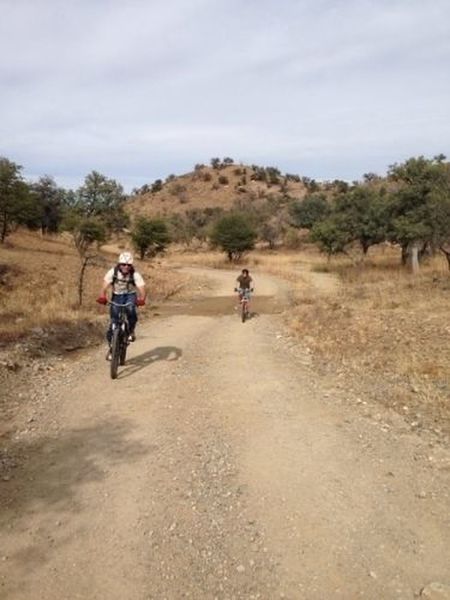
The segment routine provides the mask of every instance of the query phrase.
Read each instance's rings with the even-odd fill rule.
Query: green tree
[[[65,190],[58,187],[53,178],[47,175],[39,178],[37,182],[31,185],[31,187],[37,202],[39,211],[38,224],[43,234],[54,233],[58,231],[64,217],[64,209],[66,194]]]
[[[140,255],[142,261],[146,256],[154,256],[159,252],[163,252],[170,241],[169,231],[166,223],[160,219],[148,219],[144,217],[140,217],[136,222],[131,235],[133,244]]]
[[[348,229],[344,215],[334,214],[321,221],[317,222],[313,227],[311,231],[311,240],[319,244],[322,251],[326,252],[329,258],[333,255],[345,252],[346,247],[352,240],[351,234]]]
[[[388,175],[394,189],[389,198],[389,224],[388,231],[389,239],[402,247],[402,262],[410,264],[413,271],[417,271],[423,250],[429,245],[441,242],[447,235],[440,221],[439,214],[442,206],[445,213],[446,199],[450,194],[450,186],[449,167],[442,154],[432,159],[427,159],[422,156],[411,158],[400,164],[395,164],[390,167]]]
[[[0,243],[4,242],[6,238],[11,232],[14,226],[34,221],[38,218],[39,213],[36,200],[31,192],[29,187],[23,180],[21,173],[22,167],[11,161],[0,156]]]
[[[255,243],[257,236],[255,229],[251,226],[246,218],[239,214],[231,214],[223,217],[216,223],[212,230],[210,239],[213,246],[221,248],[227,254],[229,261],[238,261],[244,253],[254,248]]]
[[[129,219],[124,209],[124,203],[126,199],[122,186],[113,179],[109,179],[95,170],[85,177],[84,185],[77,190],[75,208],[78,213],[86,217],[98,217],[102,219],[106,227],[110,231],[119,231],[128,225]]]
[[[328,203],[324,194],[317,193],[307,196],[301,201],[295,201],[290,205],[289,210],[292,225],[296,227],[310,229],[318,222],[324,219],[331,211],[330,205]]]
[[[369,247],[379,243],[386,239],[387,231],[387,208],[384,196],[382,193],[365,185],[357,185],[350,191],[337,197],[334,206],[334,212],[340,214],[345,218],[347,231],[353,241],[358,241],[364,254],[367,254]]]

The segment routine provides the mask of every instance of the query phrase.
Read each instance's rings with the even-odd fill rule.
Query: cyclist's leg
[[[249,289],[246,289],[245,292],[245,294],[247,302],[247,314],[250,315],[250,305],[251,293]]]
[[[112,331],[113,323],[116,323],[118,320],[119,310],[117,306],[110,304],[110,322],[107,331],[106,335],[106,339],[108,344],[108,351],[106,357],[107,360],[111,360],[111,353]],[[112,298],[112,302],[118,302],[118,296],[113,294]]]
[[[135,341],[135,330],[136,324],[138,320],[138,316],[135,302],[136,302],[136,293],[127,294],[127,302],[132,302],[133,304],[127,307],[127,313],[129,329],[129,341]]]
[[[242,288],[238,288],[237,291],[237,305],[235,306],[235,310],[237,311],[239,310],[241,306],[241,302],[242,298],[243,290]]]

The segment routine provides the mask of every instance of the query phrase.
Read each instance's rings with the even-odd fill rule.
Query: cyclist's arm
[[[145,300],[146,296],[146,292],[144,279],[143,278],[140,273],[136,272],[135,271],[134,278],[136,287],[138,294],[138,299],[140,299]]]
[[[112,285],[114,269],[110,269],[106,274],[104,279],[103,282],[100,294],[101,296],[105,296],[108,290],[108,288]]]
[[[138,298],[145,300],[146,296],[146,293],[145,286],[140,286],[136,285],[136,286],[138,293]]]

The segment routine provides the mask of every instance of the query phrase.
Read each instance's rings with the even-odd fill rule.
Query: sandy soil
[[[12,600],[28,600],[260,599],[413,599],[432,581],[450,584],[450,452],[425,433],[414,432],[398,415],[351,395],[314,371],[307,348],[292,341],[284,330],[280,316],[288,291],[284,284],[266,276],[257,276],[253,318],[243,325],[234,310],[229,272],[195,270],[208,284],[208,298],[162,311],[159,316],[141,328],[117,380],[111,381],[102,348],[53,373],[43,397],[38,395],[21,414],[17,433],[6,448],[13,464],[0,482],[0,597]]]

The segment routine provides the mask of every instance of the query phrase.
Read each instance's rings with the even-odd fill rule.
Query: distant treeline
[[[361,180],[350,183],[339,180],[323,183],[293,174],[283,174],[275,167],[237,166],[231,157],[211,159],[209,170],[202,164],[195,165],[193,174],[206,182],[211,179],[211,169],[219,171],[233,166],[233,175],[238,178],[235,188],[236,194],[233,210],[225,212],[221,207],[194,209],[156,219],[137,217],[132,223],[125,209],[127,197],[119,183],[95,171],[86,176],[84,184],[74,191],[58,187],[52,177],[44,176],[32,184],[24,180],[21,167],[6,158],[0,158],[0,241],[4,242],[9,233],[19,225],[41,230],[43,235],[68,230],[90,244],[102,241],[115,232],[127,231],[142,258],[161,251],[172,241],[189,245],[195,240],[216,242],[218,224],[231,213],[239,216],[251,233],[249,250],[258,239],[273,248],[279,244],[294,248],[307,232],[309,239],[329,255],[345,251],[357,243],[365,254],[372,246],[386,241],[401,247],[402,261],[416,268],[423,256],[440,250],[450,263],[450,165],[443,154],[430,159],[419,156],[391,166],[385,176],[368,173]],[[174,193],[185,195],[185,186],[175,189],[177,177],[171,174],[164,182],[158,179],[152,184],[133,190],[133,194],[156,193],[169,184]],[[290,194],[290,182],[303,184],[302,198]],[[263,182],[267,187],[255,192],[247,185],[249,180]],[[218,182],[227,186],[229,178],[221,174]]]

